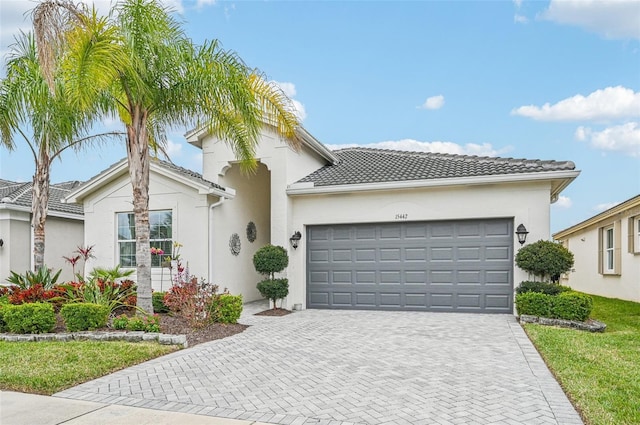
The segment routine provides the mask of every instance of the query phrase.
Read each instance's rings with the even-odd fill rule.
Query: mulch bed
[[[289,310],[287,310],[282,308],[279,308],[275,309],[271,309],[256,313],[253,315],[262,316],[283,316],[293,313]]]

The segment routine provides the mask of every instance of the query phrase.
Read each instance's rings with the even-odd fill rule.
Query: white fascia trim
[[[235,195],[235,190],[228,188],[223,190],[201,183],[200,183],[172,170],[166,168],[156,163],[152,162],[150,166],[154,171],[171,179],[193,188],[197,190],[199,194],[210,195],[232,199]]]
[[[339,161],[339,160],[332,151],[319,141],[305,129],[302,127],[298,127],[296,131],[299,133],[302,139],[309,148],[321,156],[330,161],[332,165],[336,165]]]
[[[289,186],[286,193],[293,196],[298,195],[353,192],[419,188],[426,187],[433,187],[456,186],[517,182],[537,181],[559,179],[570,179],[569,182],[574,179],[579,175],[580,171],[553,171],[551,172],[544,172],[498,175],[465,177],[424,180],[401,181],[344,185],[309,187],[297,187],[294,185]]]
[[[48,210],[47,217],[53,217],[69,219],[84,221],[84,216],[81,214],[70,213],[66,212]],[[29,214],[32,212],[30,207],[25,206],[21,205],[9,204],[0,204],[0,209],[22,212]]]

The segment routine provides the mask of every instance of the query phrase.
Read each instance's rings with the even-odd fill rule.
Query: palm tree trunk
[[[44,267],[45,237],[45,224],[48,212],[49,189],[50,181],[50,158],[46,149],[39,150],[39,156],[36,161],[36,169],[32,184],[32,222],[34,243],[33,252],[33,261],[34,270]],[[47,146],[47,143],[42,143],[41,146]]]
[[[127,135],[128,139],[127,150],[129,170],[133,191],[133,200],[136,240],[137,286],[137,307],[149,313],[153,312],[152,302],[151,257],[150,251],[149,200],[148,190],[149,186],[149,142],[146,128],[147,112],[138,107],[132,111],[132,122],[127,127]]]

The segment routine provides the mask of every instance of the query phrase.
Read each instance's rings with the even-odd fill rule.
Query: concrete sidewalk
[[[67,399],[30,394],[0,391],[0,425],[56,425],[60,424],[73,425],[183,425],[268,425],[250,420],[239,420],[151,409]]]

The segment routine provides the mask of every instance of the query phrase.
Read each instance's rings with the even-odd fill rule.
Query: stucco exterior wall
[[[62,269],[58,282],[70,281],[76,279],[73,275],[72,268],[63,258],[63,256],[71,257],[78,246],[83,245],[84,239],[84,225],[83,221],[55,217],[48,217],[46,222],[45,259],[45,264],[55,270]]]
[[[330,195],[307,195],[291,197],[293,202],[293,212],[288,233],[300,231],[304,237],[296,251],[287,245],[290,255],[290,263],[287,271],[290,287],[290,293],[287,299],[287,306],[299,303],[306,308],[306,227],[310,225],[325,224],[392,222],[396,220],[396,215],[406,215],[406,221],[411,221],[494,218],[514,218],[514,227],[521,223],[525,225],[529,232],[527,243],[550,238],[550,183],[501,184],[450,188],[430,188],[367,192],[355,192]],[[527,274],[514,265],[514,287],[527,278]],[[518,250],[520,246],[514,233],[514,249]]]
[[[213,212],[214,242],[213,282],[219,285],[221,289],[227,288],[233,294],[243,294],[243,300],[247,302],[262,298],[255,285],[264,278],[255,271],[253,264],[253,256],[257,250],[271,241],[270,217],[271,203],[271,174],[264,164],[259,164],[257,171],[253,174],[249,175],[241,173],[239,165],[235,164],[220,179],[220,184],[226,187],[233,187],[236,191],[236,197],[215,208]],[[229,246],[229,241],[232,233],[237,233],[241,241],[241,252],[236,256],[231,253]],[[256,240],[252,243],[247,239],[246,228],[251,220],[256,226]]]
[[[640,302],[640,253],[629,252],[629,217],[640,215],[640,207],[621,213],[576,232],[561,241],[574,255],[574,268],[562,278],[562,284],[567,285],[576,290],[591,294]],[[599,229],[613,224],[617,221],[621,227],[620,232],[621,239],[620,260],[620,274],[600,274],[598,269],[599,257]]]
[[[30,214],[26,212],[6,210],[0,210],[0,238],[2,238],[4,243],[0,250],[0,284],[7,284],[6,280],[12,270],[18,273],[23,273],[31,268],[31,237]]]
[[[218,198],[200,194],[193,188],[180,183],[151,171],[149,191],[150,199],[149,210],[172,210],[172,240],[183,244],[180,253],[184,264],[188,266],[191,274],[208,279],[209,237],[209,226],[208,213],[210,204],[216,202]],[[127,173],[87,197],[84,202],[85,216],[85,245],[95,245],[94,250],[96,258],[87,265],[87,274],[94,266],[113,267],[118,263],[117,229],[116,212],[132,212],[132,190]],[[154,291],[166,290],[172,285],[168,268],[152,268],[152,279]],[[131,279],[135,280],[135,272]]]

